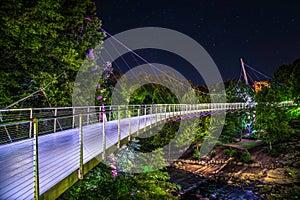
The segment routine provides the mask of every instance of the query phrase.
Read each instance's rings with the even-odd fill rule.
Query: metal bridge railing
[[[39,135],[47,134],[70,129],[75,127],[75,123],[78,122],[78,114],[80,113],[85,115],[83,119],[83,125],[92,124],[101,121],[98,116],[94,115],[95,112],[106,111],[106,119],[110,121],[118,118],[117,110],[120,110],[120,114],[119,118],[122,118],[130,116],[136,116],[139,109],[139,115],[162,113],[167,112],[169,117],[178,111],[180,115],[195,110],[195,111],[203,109],[242,109],[246,107],[246,103],[217,103],[211,104],[188,104],[184,105],[180,104],[167,104],[145,105],[123,105],[117,106],[113,105],[107,106],[69,107],[45,108],[35,108],[13,109],[6,109],[0,110],[0,144],[13,142],[25,139],[32,138],[33,134],[33,128],[32,119],[36,118],[39,119]]]
[[[106,150],[114,145],[120,149],[121,140],[128,138],[129,141],[133,133],[139,135],[148,128],[168,119],[203,112],[215,110],[220,110],[243,109],[248,106],[244,103],[215,103],[213,104],[167,104],[145,105],[121,105],[78,107],[48,108],[8,109],[0,110],[0,115],[1,119],[0,126],[0,170],[0,199],[36,199],[69,175],[77,171],[79,180],[83,178],[83,172],[84,164],[88,162],[95,157],[101,154],[104,160],[106,156]],[[89,147],[85,150],[84,146]]]

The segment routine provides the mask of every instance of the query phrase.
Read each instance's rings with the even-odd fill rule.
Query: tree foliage
[[[289,137],[294,131],[289,124],[289,118],[287,114],[283,108],[278,106],[277,102],[278,103],[280,99],[279,91],[271,87],[272,88],[265,88],[258,94],[256,98],[259,104],[256,107],[256,113],[257,113],[256,117],[257,121],[255,124],[255,129],[260,130],[264,133],[266,140],[270,145],[270,149],[272,149],[272,143],[289,138]]]
[[[274,82],[272,85],[276,86],[277,91],[279,92],[279,96],[281,101],[292,100],[299,102],[300,100],[300,59],[298,59],[293,62],[294,63],[282,65],[275,70],[274,75]]]
[[[161,171],[155,171],[144,173],[138,174],[134,174],[120,173],[115,177],[112,175],[111,168],[104,165],[99,165],[91,172],[85,176],[85,179],[78,182],[72,187],[63,194],[59,199],[123,199],[177,199],[170,193],[176,191],[179,187],[169,182],[169,176],[167,172]]]
[[[1,67],[0,70],[1,81],[0,88],[1,107],[4,107],[25,96],[45,86],[44,95],[36,97],[35,102],[26,102],[24,106],[45,106],[49,104],[56,106],[70,105],[73,84],[78,70],[83,60],[86,56],[87,49],[91,49],[102,41],[104,35],[100,30],[101,22],[95,15],[96,8],[94,3],[90,0],[68,1],[64,0],[52,1],[38,1],[12,0],[14,1],[3,0],[0,10],[0,32],[1,36],[0,41],[0,51],[1,55],[0,62]],[[50,102],[46,103],[45,95]]]

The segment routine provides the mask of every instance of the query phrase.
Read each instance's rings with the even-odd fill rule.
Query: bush
[[[235,150],[226,149],[222,152],[229,157],[233,157],[237,156],[237,151]]]
[[[252,162],[251,155],[248,150],[244,150],[246,151],[243,151],[240,157],[240,161],[244,163],[248,163]]]
[[[194,159],[199,159],[200,155],[200,151],[199,150],[195,150],[193,154]]]
[[[273,157],[279,157],[281,154],[286,153],[287,153],[289,149],[286,143],[282,143],[284,144],[280,144],[274,145],[273,149],[271,151],[268,147],[268,149],[265,149],[265,152],[269,155]]]
[[[212,150],[211,153],[211,157],[214,157],[216,155],[216,151],[214,150]]]
[[[90,199],[88,200],[97,199],[125,199],[129,200],[130,199],[176,199],[172,194],[180,189],[180,187],[176,185],[169,182],[169,176],[167,172],[159,170],[145,173],[132,174],[124,173],[119,173],[114,177],[112,173],[112,169],[108,167],[103,164],[100,164],[86,175],[85,175],[84,179],[77,182],[58,198],[60,200],[67,200],[71,199],[73,200]]]

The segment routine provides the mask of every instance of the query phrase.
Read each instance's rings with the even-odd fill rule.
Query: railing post
[[[90,113],[89,115],[90,111],[90,107],[88,107],[87,110],[87,126],[89,123],[89,117]]]
[[[33,121],[34,125],[34,146],[33,150],[34,162],[33,166],[34,164],[34,199],[38,200],[39,198],[39,168],[38,151],[38,119],[34,119]]]
[[[103,134],[102,137],[103,145],[102,160],[105,160],[106,144],[106,115],[103,115],[103,123],[102,130]]]
[[[158,121],[158,110],[157,105],[155,106],[156,110],[155,113],[156,111],[156,124]]]
[[[150,128],[152,128],[152,108],[153,108],[151,104],[150,109]]]
[[[30,120],[29,124],[30,122],[29,127],[29,138],[33,137],[32,136],[32,122],[33,118],[32,120],[33,116],[33,110],[34,109],[30,108]]]
[[[120,108],[118,105],[118,139],[117,148],[120,148],[121,132],[120,121]]]
[[[55,108],[54,113],[54,125],[53,129],[54,127],[53,131],[56,132],[56,128],[57,118],[57,108]]]
[[[165,114],[165,121],[167,121],[167,105],[163,106],[166,108],[164,108]]]
[[[138,126],[137,135],[139,135],[140,123],[140,108],[138,108]]]
[[[128,126],[128,133],[129,131],[128,136],[128,141],[132,140],[131,139],[131,112],[128,110],[126,110],[126,119],[127,117],[129,121]]]
[[[146,111],[147,107],[145,104],[144,113],[144,131],[146,131],[146,121],[147,109]]]
[[[79,164],[78,177],[79,179],[83,179],[83,137],[82,120],[82,114],[79,114],[79,151],[80,149],[79,156]]]
[[[75,108],[72,108],[72,113],[73,117],[72,122],[72,128],[75,128]]]
[[[181,117],[182,111],[181,113],[182,107],[182,105],[179,105],[179,113]]]
[[[173,118],[175,115],[176,109],[176,105],[174,105],[173,110]]]
[[[110,105],[109,110],[108,122],[109,121],[111,121],[111,119],[112,107]]]

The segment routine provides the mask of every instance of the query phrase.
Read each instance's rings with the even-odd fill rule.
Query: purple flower
[[[114,169],[116,169],[116,166],[113,164],[111,164],[111,168]]]
[[[113,177],[117,177],[118,173],[117,175],[117,170],[113,169],[115,170],[112,170],[112,173]]]
[[[98,96],[97,99],[97,100],[101,100],[102,98],[102,96]]]
[[[89,57],[93,60],[94,60],[94,56],[93,49],[89,49],[88,52]]]
[[[130,196],[134,196],[135,192],[131,192],[130,195]]]
[[[104,119],[103,116],[104,118],[104,113],[100,113],[100,119],[103,120]],[[101,111],[105,111],[104,104],[102,104],[101,109]]]
[[[91,69],[90,67],[91,71],[96,71],[97,69],[97,67],[91,67]]]
[[[99,83],[97,87],[99,90],[101,87],[101,85]]]
[[[91,18],[90,17],[86,17],[85,20],[90,21],[91,21]]]

